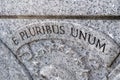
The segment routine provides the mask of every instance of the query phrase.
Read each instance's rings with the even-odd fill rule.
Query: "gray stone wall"
[[[120,0],[0,0],[0,80],[119,80],[120,78],[120,55],[119,57],[120,49]]]

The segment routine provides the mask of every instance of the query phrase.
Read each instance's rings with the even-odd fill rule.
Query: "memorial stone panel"
[[[120,80],[120,20],[120,0],[0,0],[0,80]]]

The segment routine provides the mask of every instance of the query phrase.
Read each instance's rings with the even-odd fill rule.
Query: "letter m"
[[[105,50],[106,43],[105,45],[105,43],[101,45],[100,42],[99,38],[96,44],[96,48],[97,48],[101,49],[102,47],[102,52],[106,51]]]

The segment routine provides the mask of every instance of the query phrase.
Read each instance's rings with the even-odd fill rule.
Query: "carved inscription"
[[[105,68],[113,64],[111,63],[119,53],[119,46],[109,37],[101,32],[100,32],[89,27],[85,27],[78,24],[69,23],[61,22],[40,22],[42,23],[28,25],[18,29],[12,36],[10,41],[13,46],[14,44],[13,50],[18,59],[23,63],[30,72],[31,76],[36,80],[56,80],[54,79],[61,80],[89,80],[103,80],[104,77],[108,75],[108,70]]]
[[[42,33],[42,35],[47,34],[55,34],[64,35],[65,33],[71,36],[72,37],[80,39],[78,40],[83,40],[90,45],[94,45],[95,47],[99,49],[103,52],[104,52],[106,47],[106,43],[102,43],[100,39],[95,36],[92,36],[94,35],[86,32],[83,32],[82,30],[72,27],[70,28],[70,32],[67,32],[65,29],[66,26],[58,25],[47,25],[43,26],[40,26],[28,27],[24,29],[17,34],[19,34],[19,38],[13,37],[12,36],[12,40],[16,46],[17,45],[21,43],[18,41],[23,41],[27,39],[32,37],[41,35]]]
[[[92,35],[87,33],[83,33],[81,30],[73,28],[71,28],[71,36],[76,37],[80,39],[84,39],[82,40],[86,41],[91,45],[95,45],[96,48],[102,49],[102,53],[103,52],[105,51],[106,43],[102,44],[101,43],[100,39],[98,39],[94,36],[92,36]]]

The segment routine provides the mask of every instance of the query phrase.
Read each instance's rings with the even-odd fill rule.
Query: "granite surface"
[[[5,51],[13,51],[7,53],[11,54],[11,58],[12,57],[15,56],[16,60],[13,60],[22,68],[20,68],[16,65],[17,68],[23,71],[20,74],[25,76],[22,76],[22,80],[26,80],[26,78],[29,80],[40,80],[38,79],[45,80],[77,80],[111,80],[113,76],[115,77],[114,79],[117,80],[119,75],[116,78],[115,74],[116,75],[120,73],[114,73],[114,69],[116,70],[117,65],[119,65],[119,61],[120,61],[118,56],[119,54],[119,48],[120,44],[119,40],[120,26],[119,28],[120,22],[116,20],[62,20],[56,20],[42,19],[44,20],[36,19],[30,19],[32,20],[24,19],[4,19],[0,20],[0,38],[2,43],[1,45],[6,44],[7,49],[9,50],[4,50],[4,48],[1,48],[3,52],[0,52],[1,54],[6,53]],[[78,37],[75,37],[75,36],[77,29],[83,33],[82,39],[80,41],[80,32]],[[100,41],[99,48],[95,47],[97,43],[97,40],[101,40]],[[14,75],[14,79],[18,79],[17,74],[13,71]],[[38,34],[39,33],[34,31],[36,27],[39,27],[35,30],[39,31],[41,29],[42,31]],[[44,26],[48,26],[50,27],[51,24],[52,28],[43,28]],[[72,28],[74,32],[71,37],[70,35]],[[102,45],[103,43],[106,43],[105,52],[103,51],[105,45]],[[87,34],[86,40],[84,39],[85,35],[86,32],[86,36]],[[46,32],[42,33],[44,29],[48,32]],[[5,59],[2,56],[1,60],[2,61]],[[9,75],[11,74],[7,72],[3,74],[7,74]],[[53,26],[54,28],[56,28],[52,31]],[[10,55],[5,54],[9,57],[10,57]],[[3,80],[6,78],[7,77],[3,77]],[[9,80],[13,80],[12,77],[11,79],[7,79]],[[10,61],[9,58],[6,60]],[[9,65],[5,65],[8,67],[10,66]],[[64,26],[65,27],[60,27],[60,26]],[[9,67],[12,68],[13,68],[13,66]],[[29,32],[27,31],[31,31],[31,33]],[[25,37],[25,33],[27,34]],[[101,49],[100,46],[102,44]],[[12,66],[12,63],[8,63],[11,64]]]
[[[62,15],[67,16],[80,16],[84,15],[88,16],[88,15],[92,17],[92,15],[96,16],[100,15],[104,17],[107,16],[118,16],[119,18],[120,12],[120,0],[0,0],[0,80],[120,80],[120,24],[120,20],[106,20],[102,20],[78,19],[55,19],[57,18],[49,19],[39,18],[35,17],[34,19],[30,18],[30,15],[39,16],[48,16],[53,15],[54,17]],[[12,17],[8,19],[6,18],[2,19],[1,15],[12,15],[16,16],[14,20]],[[23,16],[21,19],[20,15],[24,15],[29,16],[26,20]]]
[[[0,79],[3,80],[17,80],[15,79],[20,80],[30,80],[27,75],[24,71],[25,69],[24,70],[22,66],[19,66],[22,64],[18,63],[18,61],[15,56],[13,56],[12,52],[7,48],[6,47],[0,40]]]
[[[14,14],[21,15],[119,15],[120,13],[120,0],[0,0],[0,14],[3,15],[16,15]]]

